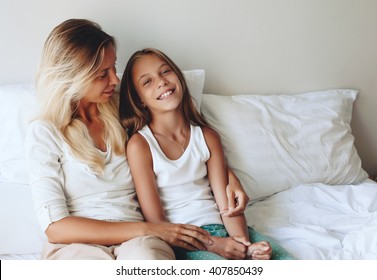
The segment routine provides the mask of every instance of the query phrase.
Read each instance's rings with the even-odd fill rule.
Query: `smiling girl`
[[[231,217],[218,211],[227,207],[226,187],[228,183],[228,172],[219,135],[210,128],[194,106],[182,73],[169,57],[156,49],[144,49],[133,54],[126,67],[121,84],[120,117],[132,136],[127,145],[127,155],[142,212],[146,220],[163,225],[168,223],[181,224],[194,224],[210,232],[214,243],[206,247],[206,251],[196,251],[192,252],[175,247],[176,257],[184,259],[270,259],[272,251],[270,243],[252,229],[248,228],[243,214]],[[273,256],[277,258],[291,258],[279,245],[274,245],[276,249]]]

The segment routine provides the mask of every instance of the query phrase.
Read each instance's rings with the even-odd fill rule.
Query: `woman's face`
[[[105,48],[103,61],[96,76],[96,77],[88,91],[85,95],[80,101],[80,104],[97,103],[104,103],[108,102],[114,93],[115,87],[119,82],[119,79],[116,74],[116,69],[115,65],[116,61],[116,54],[114,46],[110,45]]]
[[[153,114],[153,112],[170,110],[178,108],[183,96],[181,83],[178,77],[172,68],[163,60],[156,55],[152,54],[148,54],[142,56],[135,61],[132,71],[132,79],[136,90],[141,100],[149,109]]]

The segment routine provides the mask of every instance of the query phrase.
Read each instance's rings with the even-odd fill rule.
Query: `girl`
[[[226,188],[228,181],[227,170],[219,135],[207,126],[206,122],[196,110],[190,96],[186,83],[180,70],[166,55],[156,49],[144,49],[133,54],[126,67],[121,84],[120,117],[132,136],[127,145],[127,155],[142,212],[147,221],[161,224],[176,223],[194,224],[203,228],[210,232],[214,243],[206,247],[207,252],[191,252],[176,248],[176,257],[186,259],[215,259],[219,258],[232,259],[270,259],[272,251],[269,241],[262,241],[251,243],[250,240],[257,241],[261,239],[255,231],[247,227],[245,218],[243,214],[231,217],[219,212],[218,208],[223,209],[227,207]],[[278,245],[274,245],[274,258],[290,258],[288,254]]]

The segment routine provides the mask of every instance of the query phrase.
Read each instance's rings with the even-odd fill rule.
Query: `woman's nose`
[[[114,70],[111,70],[110,73],[110,83],[114,85],[116,85],[120,83],[120,80],[116,73],[116,72],[115,68]]]

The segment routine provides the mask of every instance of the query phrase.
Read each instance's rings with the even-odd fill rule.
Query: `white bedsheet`
[[[358,185],[346,185],[332,186],[320,184],[301,185],[276,194],[264,200],[253,203],[245,212],[249,224],[256,230],[276,240],[298,259],[377,259],[377,183],[368,179]]]
[[[0,182],[0,259],[30,259],[37,258],[41,251],[46,238],[39,225],[34,210],[30,188],[27,184]]]

